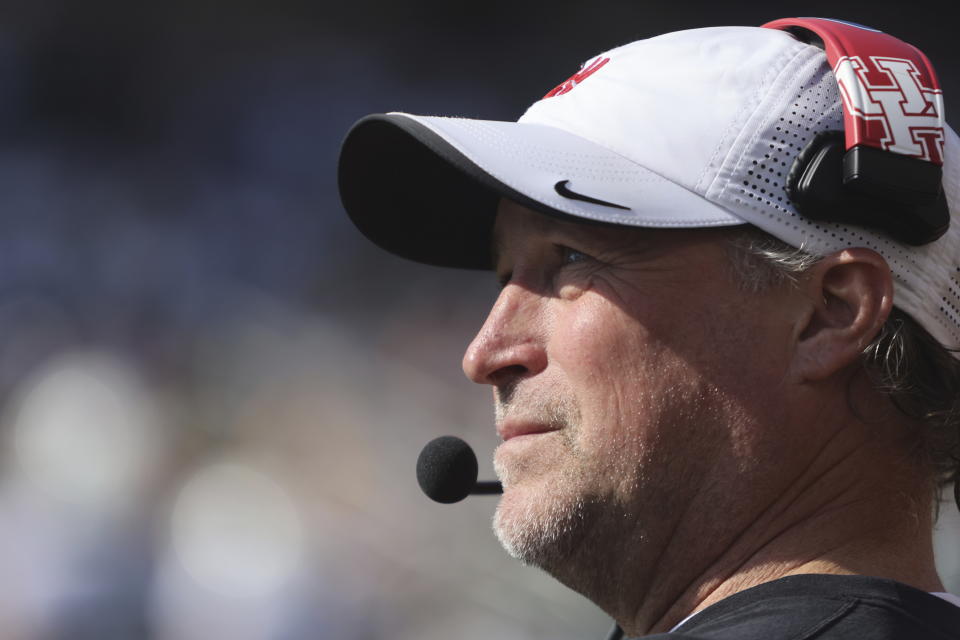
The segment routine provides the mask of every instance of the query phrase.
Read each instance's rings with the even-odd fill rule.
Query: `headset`
[[[812,220],[857,225],[879,230],[901,242],[915,246],[927,244],[941,237],[948,229],[950,216],[942,185],[942,171],[945,130],[942,91],[931,63],[920,50],[888,34],[855,23],[819,18],[785,18],[766,23],[762,27],[786,31],[799,40],[823,48],[837,81],[844,106],[844,131],[827,131],[816,135],[799,153],[788,172],[786,192],[801,215]]]

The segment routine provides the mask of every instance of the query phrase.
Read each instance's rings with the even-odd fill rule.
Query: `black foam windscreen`
[[[430,441],[422,450],[417,461],[417,480],[425,495],[438,502],[447,504],[461,501],[472,492],[477,484],[478,464],[476,456],[468,444],[461,439],[453,436],[443,436]]]

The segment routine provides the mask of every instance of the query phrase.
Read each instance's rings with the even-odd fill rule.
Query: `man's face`
[[[515,557],[546,569],[581,592],[610,569],[608,559],[649,554],[648,568],[672,539],[692,524],[690,509],[716,510],[737,488],[737,479],[757,468],[772,448],[756,425],[771,423],[782,410],[777,398],[790,336],[789,307],[780,296],[748,294],[734,282],[722,230],[666,231],[603,227],[556,220],[504,200],[495,225],[496,271],[504,286],[485,323],[464,356],[463,369],[471,379],[494,387],[497,429],[504,441],[495,452],[495,466],[505,488],[493,524],[502,543]],[[735,517],[742,496],[726,517]]]

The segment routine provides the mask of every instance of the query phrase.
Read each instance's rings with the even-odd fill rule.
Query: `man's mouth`
[[[504,442],[515,438],[546,433],[558,430],[559,426],[535,422],[517,421],[511,421],[509,420],[497,426],[497,433]]]

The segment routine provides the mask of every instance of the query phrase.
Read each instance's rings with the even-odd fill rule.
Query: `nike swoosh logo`
[[[630,210],[630,208],[575,192],[571,190],[566,186],[570,180],[562,180],[557,182],[554,186],[555,191],[560,195],[566,198],[624,210]]]

